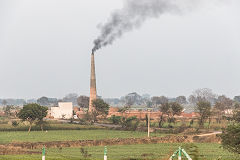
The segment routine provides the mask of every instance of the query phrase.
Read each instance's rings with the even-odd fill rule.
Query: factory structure
[[[72,102],[59,102],[58,105],[58,107],[51,107],[50,114],[51,117],[58,119],[69,119],[73,117],[73,106]]]

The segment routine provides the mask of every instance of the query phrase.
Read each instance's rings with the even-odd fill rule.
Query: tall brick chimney
[[[97,98],[96,83],[95,67],[94,54],[93,52],[91,55],[91,70],[90,85],[90,92],[89,107],[89,112],[92,112],[94,109],[92,105],[92,101],[96,99]]]

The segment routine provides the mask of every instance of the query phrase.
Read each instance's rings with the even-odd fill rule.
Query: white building
[[[62,118],[65,119],[69,119],[73,117],[73,106],[72,102],[59,102],[58,105],[58,107],[51,107],[51,116],[58,119]]]

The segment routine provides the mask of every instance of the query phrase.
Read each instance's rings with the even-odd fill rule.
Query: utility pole
[[[150,110],[148,110],[148,139],[150,136]]]

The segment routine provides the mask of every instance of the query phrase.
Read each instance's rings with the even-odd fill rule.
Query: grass
[[[163,159],[168,160],[171,155],[179,146],[183,146],[184,149],[190,154],[192,153],[187,149],[186,144],[173,143],[173,144],[169,143],[165,144],[152,144],[130,145],[108,146],[108,158],[109,160],[132,159],[132,160],[137,159],[159,159],[157,160]],[[240,157],[220,148],[220,144],[216,144],[212,143],[210,144],[198,143],[193,144],[197,147],[199,154],[199,159],[204,160],[215,160],[219,159],[224,160],[230,160],[239,159]],[[84,159],[80,151],[80,148],[64,148],[60,149],[56,148],[54,149],[47,149],[46,153],[46,159],[51,160],[75,160]],[[87,158],[92,160],[99,159],[103,159],[103,154],[104,146],[97,146],[95,147],[85,147],[84,149],[88,151],[88,154],[91,154],[91,157]],[[41,155],[5,155],[0,157],[0,159],[13,160],[23,160],[21,159],[30,160],[34,160],[41,159]]]
[[[143,137],[147,136],[147,132],[128,131],[108,130],[103,130],[97,129],[99,130],[52,130],[47,132],[37,131],[31,131],[29,135],[26,131],[8,131],[0,132],[0,144],[14,142],[37,142],[56,141],[79,140],[90,140],[103,139],[118,138]],[[167,134],[156,133],[152,133],[151,136],[162,136]]]
[[[74,124],[51,121],[48,121],[47,124],[44,125],[44,130],[79,130],[88,129],[86,130],[93,129],[103,129],[104,127],[95,126],[91,125],[86,125]],[[27,131],[29,127],[29,124],[27,123],[19,123],[19,125],[15,127],[11,125],[11,123],[9,120],[8,123],[5,123],[5,121],[0,121],[0,131]],[[41,131],[40,126],[34,125],[32,127],[33,132],[34,131]]]

